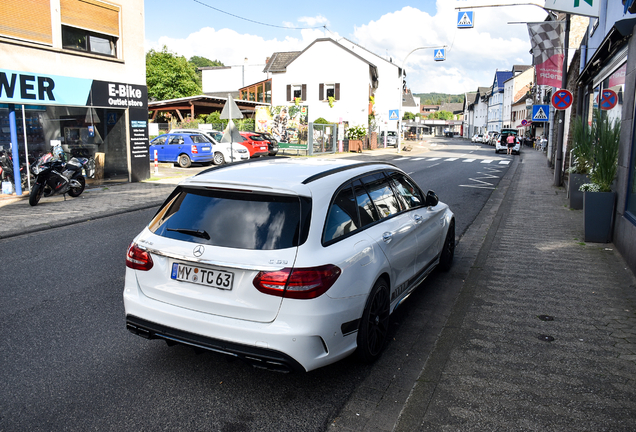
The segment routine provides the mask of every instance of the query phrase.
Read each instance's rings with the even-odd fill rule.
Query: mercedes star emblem
[[[196,246],[193,251],[193,255],[196,257],[199,257],[203,255],[205,249],[204,246],[200,245],[198,246]]]

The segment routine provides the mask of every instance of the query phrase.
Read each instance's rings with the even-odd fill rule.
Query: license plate
[[[193,283],[207,286],[219,289],[227,290],[231,290],[233,285],[233,273],[222,271],[216,269],[206,268],[198,266],[193,266],[175,262],[172,266],[171,278],[175,280]]]

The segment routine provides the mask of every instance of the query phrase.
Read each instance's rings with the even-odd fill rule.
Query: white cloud
[[[382,16],[376,20],[354,28],[348,38],[376,54],[400,64],[411,50],[417,47],[447,46],[447,61],[434,62],[432,49],[416,51],[409,56],[405,65],[409,87],[415,92],[431,92],[460,93],[491,85],[496,70],[508,70],[515,64],[530,64],[531,58],[528,52],[530,48],[526,24],[507,24],[522,21],[543,21],[546,14],[541,8],[530,6],[518,6],[474,9],[475,28],[469,29],[456,29],[458,12],[454,7],[467,4],[459,0],[437,0],[437,13],[433,16],[414,7],[408,7]],[[300,30],[299,37],[288,36],[283,39],[269,39],[228,29],[217,29],[206,27],[182,39],[162,37],[157,41],[146,42],[146,49],[160,49],[164,44],[172,51],[189,58],[194,55],[222,61],[226,65],[244,64],[244,59],[248,57],[248,64],[264,64],[266,58],[279,51],[301,51],[317,38],[326,37],[339,38],[338,34],[321,28]],[[284,23],[292,27],[312,27],[329,24],[329,20],[321,15],[299,18],[296,24]],[[470,5],[489,4],[493,0],[471,0]],[[518,0],[498,0],[502,2],[512,3]]]
[[[434,17],[413,7],[406,7],[401,10],[384,15],[377,20],[355,28],[353,37],[356,42],[379,55],[386,57],[390,55],[396,63],[401,64],[412,49],[419,47],[431,47],[446,45],[446,61],[436,63],[433,59],[433,49],[418,50],[409,55],[405,66],[408,86],[415,92],[432,92],[459,93],[476,90],[478,86],[487,86],[492,84],[496,70],[509,70],[515,64],[529,64],[531,59],[528,53],[530,48],[526,24],[508,24],[508,22],[533,20],[542,22],[546,13],[539,8],[526,6],[474,9],[475,28],[462,30],[456,27],[458,12],[455,7],[463,3],[444,0],[437,0],[437,13]],[[493,3],[489,0],[475,0],[470,3],[474,5]]]

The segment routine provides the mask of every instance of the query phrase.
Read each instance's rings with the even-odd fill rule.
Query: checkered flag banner
[[[527,23],[532,48],[533,60],[533,65],[539,65],[544,63],[554,55],[563,54],[564,39],[565,31],[565,21],[547,21],[536,23]]]

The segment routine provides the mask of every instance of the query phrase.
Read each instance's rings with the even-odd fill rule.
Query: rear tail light
[[[127,252],[126,259],[126,266],[132,269],[146,271],[150,270],[154,264],[150,254],[145,250],[138,246],[136,243],[132,242],[129,247]]]
[[[265,272],[261,272],[254,278],[253,283],[256,288],[261,292],[267,294],[286,298],[299,299],[311,299],[316,298],[325,293],[336,281],[341,273],[341,269],[333,265],[324,265],[324,266],[308,268],[285,268],[279,271]]]
[[[196,146],[197,145],[191,145],[191,153],[196,154],[198,154],[198,150]]]

